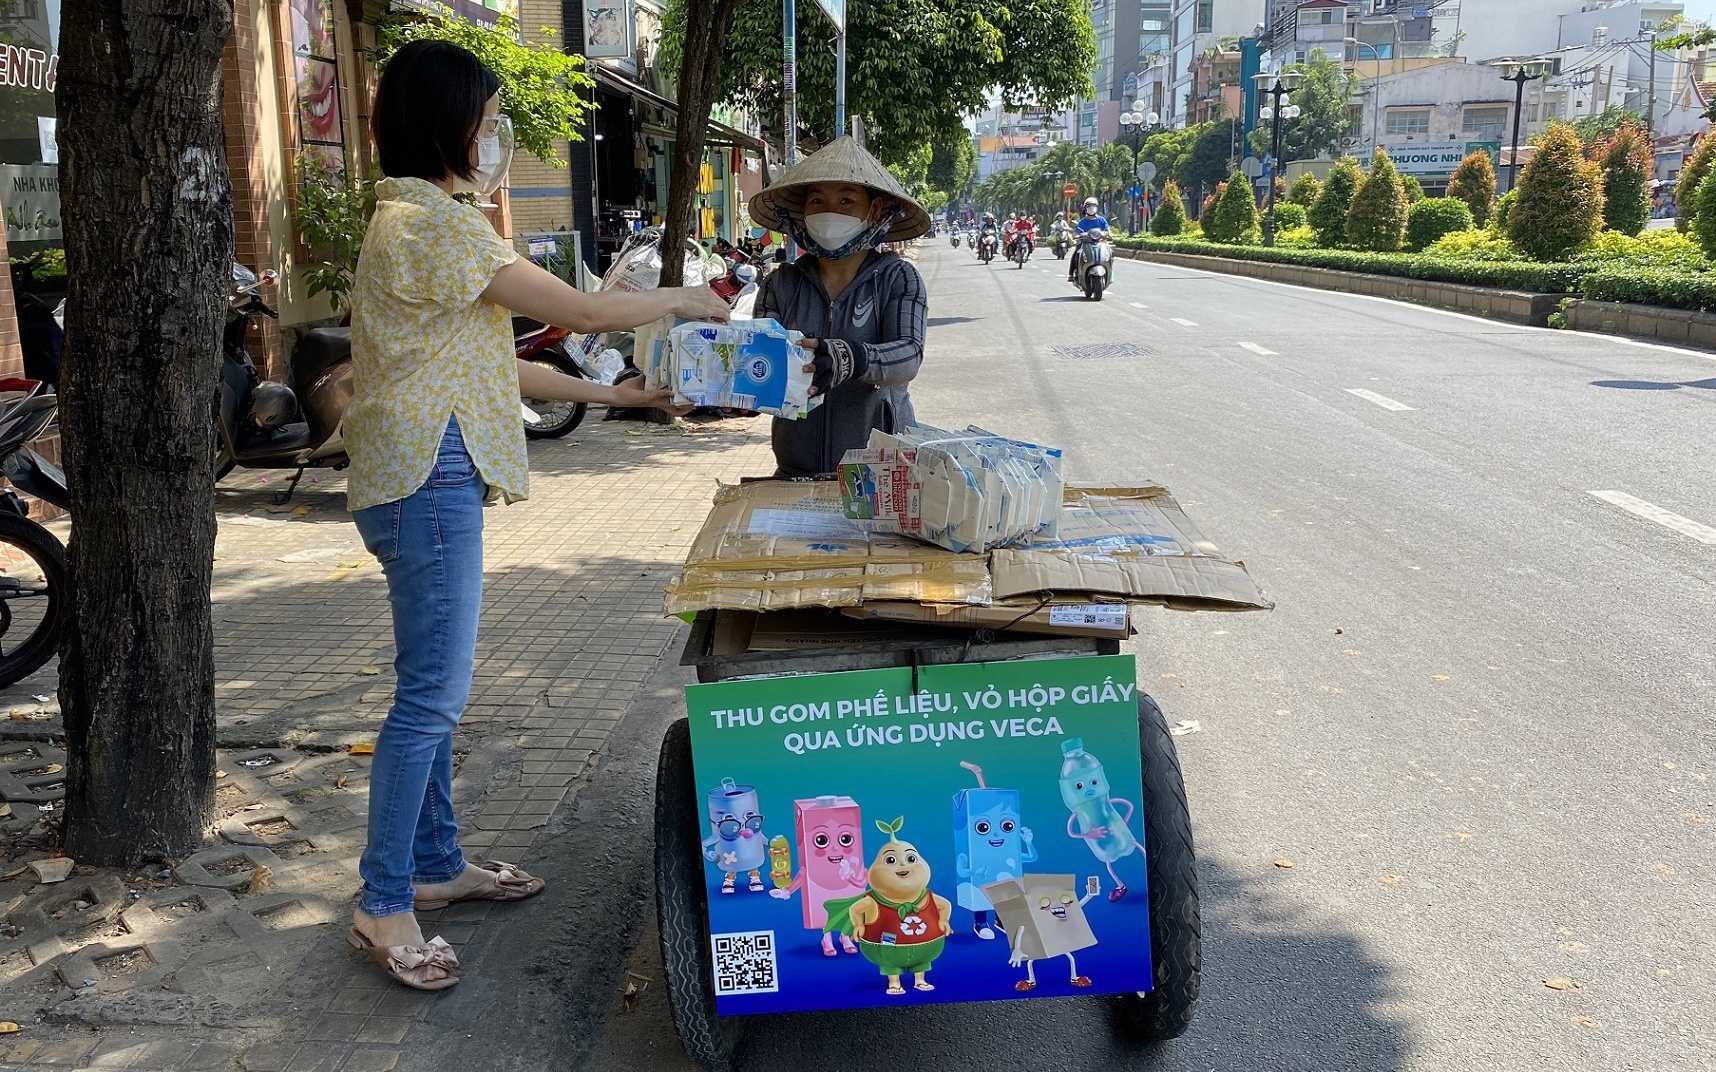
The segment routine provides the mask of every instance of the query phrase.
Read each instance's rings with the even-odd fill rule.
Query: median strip
[[[1716,529],[1676,514],[1624,492],[1612,490],[1597,490],[1588,492],[1596,498],[1705,544],[1716,545]]]
[[[1388,410],[1400,412],[1408,412],[1415,411],[1415,407],[1410,406],[1367,389],[1354,389],[1348,388],[1346,392]]]

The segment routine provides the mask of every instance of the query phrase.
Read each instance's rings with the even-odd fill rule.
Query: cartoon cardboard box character
[[[981,939],[992,940],[996,935],[989,925],[992,906],[980,887],[1023,874],[1023,865],[1039,859],[1031,830],[1021,824],[1019,791],[987,787],[981,768],[966,761],[959,764],[974,773],[979,786],[960,790],[953,797],[957,877],[959,881],[956,894],[959,905],[973,913],[973,930]]]
[[[867,883],[859,805],[850,797],[829,795],[793,801],[800,868],[787,884],[777,874],[771,896],[784,900],[796,893],[802,893],[804,927],[822,932],[821,945],[825,956],[837,956],[834,941],[836,932],[825,927],[828,917],[826,902],[863,895]],[[841,946],[847,954],[859,952],[848,933],[839,933]]]
[[[1028,875],[987,885],[982,892],[991,900],[1008,937],[1011,953],[1009,964],[1015,968],[1023,964],[1028,974],[1014,986],[1019,993],[1036,989],[1034,962],[1066,955],[1071,985],[1076,988],[1090,988],[1092,980],[1079,974],[1073,953],[1098,944],[1082,908],[1099,891],[1098,878],[1090,876],[1083,897],[1074,896],[1074,875]]]
[[[952,903],[929,890],[930,868],[914,845],[897,839],[904,817],[876,826],[890,838],[880,849],[869,871],[869,890],[860,896],[828,901],[828,928],[857,935],[859,949],[880,971],[887,980],[887,994],[903,996],[902,975],[912,973],[916,991],[935,990],[925,977],[943,950],[946,936],[951,930]]]
[[[736,875],[742,872],[749,872],[749,889],[756,893],[765,889],[759,874],[767,855],[767,839],[763,834],[763,821],[755,787],[737,784],[729,777],[707,795],[707,814],[711,832],[701,843],[706,860],[713,862],[724,875],[721,894],[734,894]]]

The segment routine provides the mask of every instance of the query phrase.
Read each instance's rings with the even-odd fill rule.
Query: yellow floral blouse
[[[377,185],[379,203],[367,233],[352,292],[353,396],[345,418],[344,435],[349,456],[348,506],[352,511],[409,497],[427,482],[451,415],[457,417],[464,442],[493,499],[517,501],[528,494],[528,469],[509,311],[480,297],[498,271],[518,258],[475,206],[459,202],[432,184],[417,178],[388,178]]]

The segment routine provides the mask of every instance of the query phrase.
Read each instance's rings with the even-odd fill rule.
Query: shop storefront
[[[8,278],[0,282],[0,374],[52,378],[57,367],[58,331],[53,312],[65,294],[65,275],[53,90],[56,81],[61,0],[15,0],[0,7],[0,206],[6,216],[3,249],[9,262]]]

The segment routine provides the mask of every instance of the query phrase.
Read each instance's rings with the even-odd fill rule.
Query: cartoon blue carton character
[[[1019,791],[987,787],[981,767],[962,761],[961,766],[973,772],[979,786],[958,791],[953,799],[958,905],[973,913],[973,932],[988,941],[996,937],[989,921],[994,908],[982,887],[1022,876],[1024,864],[1038,860],[1031,830],[1022,824]]]
[[[737,784],[730,777],[707,795],[707,811],[710,833],[702,842],[705,859],[714,863],[724,876],[721,892],[728,895],[734,892],[737,873],[749,872],[749,889],[755,893],[765,890],[760,873],[768,854],[768,840],[763,833],[763,820],[755,787]]]

